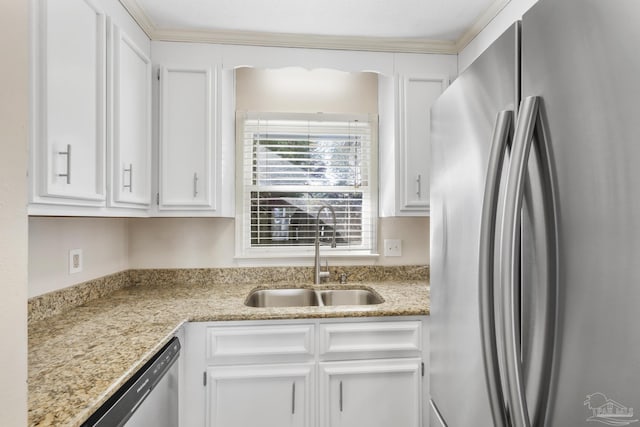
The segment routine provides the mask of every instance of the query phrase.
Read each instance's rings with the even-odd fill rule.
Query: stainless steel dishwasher
[[[181,346],[179,338],[175,337],[167,344],[128,381],[84,423],[82,427],[177,427],[179,423],[178,402],[179,364],[175,362],[179,359]]]

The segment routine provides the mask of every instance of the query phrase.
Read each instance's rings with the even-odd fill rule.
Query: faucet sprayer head
[[[332,217],[333,225],[333,229],[331,241],[330,246],[332,248],[337,248],[336,239],[336,230],[337,226],[336,215],[334,208],[330,205],[324,203],[319,209],[317,213],[316,220],[316,244],[318,243],[319,233],[319,229],[320,215],[323,209],[328,209]]]

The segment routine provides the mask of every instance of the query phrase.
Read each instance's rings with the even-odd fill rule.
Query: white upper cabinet
[[[83,206],[103,206],[105,202],[105,154],[106,20],[105,15],[93,0],[57,0],[53,1],[40,1],[36,3],[37,12],[34,33],[34,61],[37,65],[34,71],[34,101],[32,109],[34,124],[32,138],[32,157],[30,170],[31,184],[30,202]]]
[[[233,217],[235,209],[235,77],[234,69],[224,69],[219,45],[205,44],[152,42],[152,57],[155,67],[159,69],[159,81],[154,86],[158,108],[156,129],[158,133],[157,143],[154,147],[157,184],[154,188],[156,199],[150,216]]]
[[[215,211],[216,207],[215,191],[216,187],[214,168],[216,161],[214,141],[215,135],[215,72],[209,67],[162,67],[160,81],[160,113],[161,119],[159,145],[159,211],[174,210],[182,211],[189,210],[202,210]]]
[[[119,3],[94,0],[32,0],[31,34],[32,74],[30,180],[29,215],[146,216],[151,198],[151,68],[149,40]]]
[[[441,76],[417,75],[404,75],[398,77],[398,85],[397,92],[398,96],[397,109],[399,123],[397,145],[397,174],[396,178],[398,211],[398,215],[429,215],[430,135],[430,110],[432,105],[447,86],[448,78]]]
[[[151,61],[127,34],[114,24],[112,28],[111,47],[111,69],[112,77],[110,127],[111,131],[110,148],[110,206],[121,206],[146,209],[150,206],[151,194]]]
[[[380,119],[380,129],[379,158],[387,161],[380,162],[379,215],[383,217],[406,216],[429,216],[430,182],[430,108],[448,85],[451,77],[456,75],[456,57],[452,55],[395,54],[395,69],[393,75],[379,75],[378,96],[378,104]]]
[[[455,55],[398,54],[379,52],[343,52],[324,50],[272,48],[207,44],[151,42],[117,1],[83,0],[30,0],[32,4],[32,79],[29,215],[141,216],[214,216],[235,217],[235,66],[275,68],[298,65],[312,69],[321,67],[353,71],[372,70],[379,73],[379,158],[386,160],[379,164],[379,216],[429,215],[429,108],[456,72]],[[157,81],[156,68],[161,70]]]

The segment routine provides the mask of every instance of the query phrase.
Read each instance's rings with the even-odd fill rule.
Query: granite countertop
[[[29,426],[79,426],[170,339],[176,330],[186,321],[223,321],[310,318],[429,315],[429,290],[427,281],[352,282],[349,286],[369,287],[381,295],[385,300],[382,304],[369,306],[254,308],[245,306],[244,301],[248,293],[259,284],[187,284],[131,286],[49,318],[29,322]],[[341,285],[326,285],[335,289]]]

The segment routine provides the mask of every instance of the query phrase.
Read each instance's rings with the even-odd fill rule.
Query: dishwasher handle
[[[132,415],[158,384],[180,356],[181,345],[178,338],[174,337],[141,368],[82,425],[82,427],[119,427],[125,424]]]

